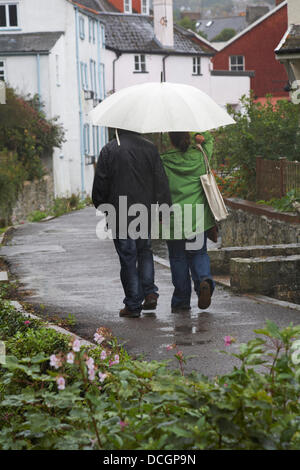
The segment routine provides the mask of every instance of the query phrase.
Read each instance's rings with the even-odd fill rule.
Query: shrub
[[[271,101],[271,97],[269,96],[266,104],[256,103],[252,94],[249,98],[244,96],[241,100],[243,111],[235,111],[229,107],[229,112],[235,120],[237,124],[219,129],[215,134],[215,157],[220,165],[226,161],[230,169],[239,169],[239,178],[243,181],[245,189],[245,197],[249,199],[255,199],[256,157],[260,156],[267,159],[278,159],[281,157],[286,157],[290,160],[296,160],[299,158],[300,144],[299,121],[300,117],[300,106],[284,100],[277,101],[275,106]]]
[[[240,346],[238,351],[230,353],[240,361],[240,365],[227,374],[211,380],[196,373],[185,376],[183,365],[186,360],[177,348],[175,354],[179,364],[179,370],[170,370],[165,363],[136,361],[120,350],[110,336],[105,338],[103,329],[98,330],[95,339],[100,344],[94,351],[81,347],[78,340],[71,343],[70,348],[51,356],[49,371],[49,357],[42,352],[37,353],[38,349],[44,350],[43,335],[49,336],[44,329],[27,333],[26,348],[21,359],[21,347],[18,351],[19,358],[8,355],[6,364],[3,368],[0,389],[0,449],[41,449],[45,450],[64,449],[127,449],[161,450],[232,449],[236,450],[281,449],[300,449],[300,412],[299,393],[300,389],[299,346],[300,327],[291,325],[281,330],[273,322],[267,322],[266,327],[256,331],[258,337]],[[227,336],[224,343],[230,347],[233,339]],[[51,343],[56,346],[56,342],[46,340],[48,355]],[[40,341],[33,338],[38,331]],[[167,349],[175,349],[174,344]]]
[[[6,104],[0,107],[0,150],[7,149],[16,154],[24,169],[29,180],[36,178],[41,178],[45,172],[42,163],[41,159],[44,154],[52,153],[54,147],[60,147],[64,139],[64,132],[61,126],[57,124],[57,118],[48,120],[43,110],[43,105],[39,100],[37,94],[33,97],[28,96],[24,97],[17,95],[13,89],[8,86],[7,91],[7,99]]]

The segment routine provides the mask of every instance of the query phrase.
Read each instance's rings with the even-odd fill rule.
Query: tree
[[[224,28],[217,36],[212,39],[212,41],[219,42],[224,41],[228,41],[233,37],[236,35],[236,31],[234,29],[230,28]]]

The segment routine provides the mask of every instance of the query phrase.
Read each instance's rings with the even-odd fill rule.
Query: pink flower
[[[74,352],[79,352],[80,350],[80,341],[77,339],[76,339],[73,341],[72,348]]]
[[[67,363],[71,364],[75,364],[74,363],[75,356],[73,352],[69,352],[67,355]]]
[[[110,361],[109,363],[109,367],[110,366],[114,365],[119,364],[119,356],[117,353],[114,357],[114,361]]]
[[[107,376],[107,374],[99,372],[98,377],[99,375],[99,380],[102,384]]]
[[[230,346],[234,341],[235,343],[235,339],[233,337],[229,336],[225,336],[224,338],[225,346]]]
[[[94,369],[94,360],[93,358],[89,358],[86,360],[86,364],[89,370]]]
[[[173,345],[169,345],[166,347],[167,351],[173,350],[176,346],[175,344],[171,344]]]
[[[125,421],[120,421],[119,424],[121,428],[122,432],[123,430],[127,425],[128,427],[128,423],[124,422]]]
[[[107,358],[107,354],[105,350],[102,351],[100,356],[101,360],[105,360]]]
[[[97,344],[101,344],[105,339],[102,335],[100,335],[96,332],[94,335],[94,340]]]
[[[25,326],[26,325],[29,325],[31,323],[28,319],[27,321],[24,321]]]
[[[95,369],[93,368],[89,368],[88,373],[88,377],[90,381],[96,380],[95,379]]]
[[[58,376],[56,379],[57,385],[59,390],[64,390],[65,388],[65,380],[62,376]]]
[[[60,358],[59,358],[55,355],[51,355],[50,358],[50,366],[55,368],[57,369],[61,366],[61,362]]]

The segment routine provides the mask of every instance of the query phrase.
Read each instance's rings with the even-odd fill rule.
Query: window
[[[88,70],[87,72],[88,67],[87,64],[81,62],[80,66],[81,68],[81,81],[83,90],[88,90]]]
[[[90,69],[91,85],[91,89],[94,93],[94,97],[97,98],[97,78],[96,67],[96,63],[95,61],[91,59],[90,62]]]
[[[124,13],[132,13],[132,0],[124,0]]]
[[[135,55],[134,58],[134,71],[136,72],[145,73],[146,71],[146,59],[144,54],[140,54],[142,55]]]
[[[5,64],[4,60],[1,60],[0,58],[0,79],[1,81],[5,81],[6,77],[5,70]]]
[[[105,97],[105,65],[104,63],[100,63],[99,65],[100,83],[100,95],[99,97],[102,101]]]
[[[95,45],[96,40],[96,36],[95,32],[96,28],[96,22],[94,19],[92,22],[92,40]]]
[[[88,124],[84,124],[83,135],[84,147],[84,151],[85,155],[89,155],[90,153],[90,125]]]
[[[101,25],[101,47],[104,48],[105,48],[105,29],[104,25]]]
[[[245,58],[246,57],[237,55],[235,56],[230,56],[230,64],[229,62],[230,70],[233,71],[244,71],[245,69]]]
[[[199,57],[193,57],[193,75],[201,75],[201,58]]]
[[[55,57],[56,74],[56,84],[59,88],[60,84],[60,69],[59,64],[60,66],[59,61],[59,55],[56,54]]]
[[[84,40],[85,38],[85,21],[83,17],[81,15],[79,18],[79,34],[81,39]]]
[[[96,23],[94,19],[89,18],[89,42],[93,42],[95,45],[95,27]]]
[[[89,42],[93,41],[92,40],[92,21],[89,17]]]
[[[141,13],[145,15],[148,15],[149,13],[149,5],[148,0],[142,0],[141,7]]]
[[[100,132],[99,126],[93,126],[93,156],[94,154],[97,158],[99,156],[100,150],[100,141],[99,136]]]
[[[1,4],[0,7],[0,27],[2,28],[6,28],[17,27],[18,25],[18,21],[17,4],[8,3],[6,4]]]

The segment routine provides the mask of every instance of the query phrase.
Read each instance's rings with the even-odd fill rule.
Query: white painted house
[[[149,13],[149,1],[140,0],[140,13],[133,13],[133,0],[124,0],[124,13],[116,12],[117,8],[107,0],[0,0],[0,78],[23,94],[38,94],[44,104],[48,118],[58,116],[66,131],[66,140],[61,149],[55,149],[53,157],[53,168],[56,196],[74,193],[90,194],[94,175],[93,159],[97,158],[100,150],[107,140],[107,129],[93,126],[89,118],[89,111],[107,95],[128,86],[150,81],[166,81],[189,84],[198,87],[224,106],[228,103],[236,106],[241,96],[250,92],[250,77],[225,73],[221,76],[212,72],[211,59],[215,52],[210,43],[192,32],[173,24],[173,9],[172,0],[153,0],[153,17]]]
[[[97,156],[101,148],[106,142],[105,129],[92,126],[88,114],[95,104],[105,97],[104,44],[104,27],[96,11],[85,9],[67,0],[34,0],[6,1],[0,0],[0,77],[23,94],[38,94],[43,103],[48,117],[58,116],[66,131],[66,140],[61,149],[55,149],[53,157],[53,167],[56,196],[74,193],[90,193],[94,175],[94,169],[91,163],[93,156]]]
[[[237,107],[242,95],[250,93],[250,77],[248,73],[214,73],[211,60],[217,51],[210,43],[190,30],[186,30],[173,23],[173,0],[153,0],[153,16],[149,15],[113,12],[103,12],[98,15],[105,24],[106,37],[105,60],[105,76],[107,95],[124,88],[133,85],[151,81],[155,82],[163,80],[171,82],[188,84],[197,87],[212,97],[221,107],[230,104]]]

